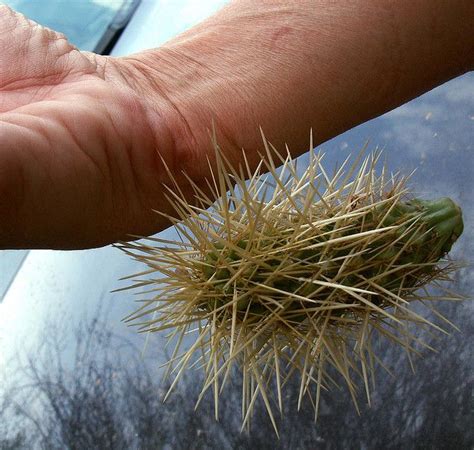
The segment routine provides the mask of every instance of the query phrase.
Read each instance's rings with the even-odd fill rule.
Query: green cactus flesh
[[[286,303],[286,311],[295,310],[294,321],[302,321],[307,315],[301,315],[304,299],[322,302],[334,291],[329,284],[333,282],[350,287],[367,286],[367,280],[372,280],[387,291],[396,292],[413,289],[432,278],[437,263],[451,248],[463,231],[463,223],[461,210],[449,197],[436,200],[415,199],[377,205],[352,222],[334,220],[322,226],[300,242],[290,242],[292,233],[287,233],[288,221],[284,219],[268,230],[262,230],[258,237],[238,236],[233,239],[210,242],[202,260],[196,262],[198,276],[210,286],[211,296],[202,305],[204,309],[209,310],[231,304],[235,289],[239,292],[238,311],[242,314],[260,316],[270,307],[255,294],[255,286],[265,286],[272,297],[277,302],[288,298],[287,293],[292,293],[293,299],[298,296],[303,300]],[[356,235],[382,227],[387,230],[369,241],[358,239]],[[354,235],[354,240],[336,240],[335,238]],[[345,314],[342,307],[336,314]],[[377,305],[377,299],[371,299],[373,303]]]

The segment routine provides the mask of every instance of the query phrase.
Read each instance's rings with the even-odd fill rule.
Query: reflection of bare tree
[[[320,430],[325,441],[339,443],[333,448],[373,448],[396,449],[403,448],[456,449],[471,448],[474,443],[474,435],[471,424],[474,419],[472,397],[471,361],[469,359],[469,338],[474,335],[474,331],[470,320],[465,320],[462,333],[454,333],[430,343],[443,350],[438,353],[425,352],[424,358],[415,361],[416,373],[411,373],[408,365],[398,349],[391,347],[382,347],[385,352],[383,361],[395,369],[392,377],[380,371],[372,408],[363,407],[361,417],[346,410],[349,401],[338,400],[332,395],[330,408],[320,422]],[[448,310],[454,311],[452,306],[444,308],[448,316],[453,316]],[[459,304],[455,308],[463,308]]]
[[[165,404],[161,402],[167,386],[141,357],[138,349],[113,335],[99,319],[83,323],[77,330],[72,341],[64,338],[59,329],[51,326],[39,349],[25,359],[20,367],[21,379],[0,398],[0,449],[9,450],[28,448],[60,449],[245,449],[249,448],[270,449],[381,449],[417,448],[436,449],[466,449],[474,446],[472,399],[470,395],[472,387],[469,347],[469,340],[474,333],[468,314],[462,332],[438,341],[434,346],[445,349],[438,354],[428,354],[416,364],[417,372],[413,375],[398,349],[383,346],[385,363],[396,369],[393,378],[380,371],[371,407],[362,407],[362,415],[358,417],[345,390],[325,394],[317,425],[315,425],[312,409],[306,404],[299,413],[295,413],[298,391],[296,381],[287,389],[285,419],[280,421],[281,440],[277,441],[263,407],[257,407],[250,434],[240,433],[240,383],[237,376],[226,388],[220,402],[220,421],[214,420],[212,395],[206,396],[196,413],[193,408],[202,382],[197,372],[190,372]]]
[[[110,347],[112,335],[102,329],[97,319],[83,325],[74,334],[74,352],[70,353],[66,352],[68,342],[64,340],[58,327],[51,327],[36,353],[27,355],[22,367],[23,379],[16,396],[16,410],[29,422],[30,428],[28,434],[34,436],[36,444],[42,448],[121,448],[117,445],[124,441],[124,432],[118,420],[114,394],[117,390],[116,383],[118,365],[112,362]]]
[[[15,414],[11,414],[11,404],[6,397],[0,397],[0,450],[15,450],[25,448],[27,439],[23,432],[18,430],[10,431],[13,427],[13,425],[16,421]],[[9,424],[4,420],[9,415]]]

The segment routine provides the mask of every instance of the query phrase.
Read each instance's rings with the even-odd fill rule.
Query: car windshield
[[[45,26],[65,34],[69,41],[82,50],[101,52],[106,45],[101,49],[97,48],[110,29],[118,29],[137,2],[133,0],[83,0],[79,1],[61,0],[48,0],[46,8],[44,0],[7,0],[3,2],[33,20]]]
[[[413,195],[427,200],[448,196],[463,209],[466,227],[444,264],[466,263],[452,279],[423,292],[430,301],[394,304],[380,323],[367,314],[371,329],[357,321],[370,302],[376,306],[383,304],[372,291],[362,291],[351,273],[333,287],[352,294],[354,312],[345,312],[327,300],[315,299],[311,288],[308,304],[322,304],[323,316],[306,321],[332,333],[313,341],[314,349],[307,348],[308,338],[299,332],[302,351],[271,351],[281,333],[260,325],[254,335],[263,339],[237,344],[249,350],[250,357],[227,357],[233,324],[226,333],[196,340],[199,332],[213,323],[189,324],[185,315],[177,312],[174,320],[190,327],[182,336],[172,327],[151,333],[123,318],[156,299],[162,300],[148,318],[157,319],[172,303],[166,298],[169,292],[181,292],[179,284],[163,286],[160,281],[167,273],[171,283],[188,277],[187,272],[151,259],[152,250],[144,246],[143,258],[134,259],[114,246],[74,251],[32,250],[24,260],[20,250],[0,252],[0,449],[160,449],[164,450],[219,449],[365,449],[474,449],[472,394],[473,368],[474,302],[461,302],[443,287],[471,298],[474,290],[474,203],[471,196],[474,191],[474,71],[452,80],[383,115],[350,130],[322,144],[323,162],[328,171],[319,178],[332,177],[351,154],[355,158],[363,146],[376,153],[378,144],[385,149],[380,158],[379,170],[385,163],[387,180],[414,172],[408,186]],[[206,17],[229,0],[143,0],[117,43],[108,43],[112,55],[123,56],[159,46]],[[40,10],[42,5],[56,16],[70,14],[83,24],[68,32],[59,22],[47,24],[61,30],[80,48],[89,50],[100,43],[99,31],[89,46],[76,40],[90,34],[89,17],[77,12],[82,6],[112,5],[118,13],[123,1],[62,0],[6,0],[11,5]],[[191,294],[202,278],[208,289],[209,301],[197,305],[195,317],[206,317],[223,292],[230,302],[217,307],[226,318],[236,304],[213,269],[213,274],[192,280]],[[370,250],[373,264],[359,277],[376,285],[380,275],[375,275],[382,253],[364,244],[364,249],[347,257],[352,226],[348,221],[348,231],[337,250],[338,258],[352,264]],[[260,279],[256,279],[257,264],[247,272],[248,282],[260,287],[269,279],[268,290],[297,299],[297,285],[275,283],[267,269],[279,268],[272,249]],[[210,234],[209,259],[195,259],[193,251],[188,252],[196,267],[208,267],[216,254],[220,264],[244,275],[242,259],[220,251]],[[242,364],[263,349],[269,351],[246,372],[266,374],[245,389],[243,371],[214,369],[220,361]],[[203,342],[223,351],[205,363],[191,359],[167,372],[166,362],[178,362],[189,348],[204,348]],[[175,226],[160,233],[142,244],[162,246],[168,255],[180,261],[170,241],[181,239]],[[281,253],[290,282],[305,280],[294,268],[298,257],[290,252],[294,240]],[[353,342],[335,359],[319,350],[324,345],[337,350],[341,337],[353,331]],[[252,429],[242,428],[242,395],[254,406]],[[305,330],[298,310],[292,310],[296,316],[282,325],[281,330]],[[321,259],[315,265],[315,274],[323,274],[320,286],[329,285],[322,268],[334,270],[330,260]],[[328,370],[319,388],[310,388],[324,362]],[[361,208],[356,194],[346,202],[355,218]],[[265,409],[268,401],[280,431],[278,440]],[[310,167],[308,152],[298,160],[297,174]],[[256,320],[264,313],[243,305]],[[351,390],[344,386],[353,375],[359,378]],[[338,182],[328,189],[335,203],[341,201],[334,193]],[[268,305],[278,312],[279,303],[268,296]],[[323,355],[310,368],[308,356]],[[261,386],[269,391],[266,399],[258,397]],[[216,421],[214,392],[220,396]],[[317,424],[313,406],[320,397]],[[339,332],[335,323],[347,324],[347,331]],[[318,256],[310,251],[304,267]],[[184,343],[183,352],[174,350],[177,341]],[[309,242],[303,225],[300,241]],[[265,206],[248,212],[258,217]],[[334,372],[338,367],[347,367],[343,376]],[[279,369],[278,380],[266,376]],[[326,236],[334,232],[333,226],[324,227]],[[275,343],[263,348],[268,335]],[[391,240],[383,241],[389,255]],[[232,84],[224,92],[235,95]],[[209,346],[201,351],[204,358],[209,352]],[[305,371],[304,378],[296,375],[300,369]],[[235,202],[229,203],[229,210],[235,211]],[[412,264],[408,255],[404,269]],[[396,327],[402,321],[407,331]],[[410,333],[415,339],[411,342],[405,339]],[[324,183],[315,182],[318,192]],[[201,398],[203,385],[209,389]],[[278,391],[282,392],[280,413]],[[441,294],[450,301],[439,301]],[[401,292],[403,282],[394,289]],[[135,284],[134,291],[124,289]]]

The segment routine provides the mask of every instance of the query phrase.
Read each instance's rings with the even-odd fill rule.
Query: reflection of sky
[[[472,197],[474,193],[474,179],[472,175],[474,168],[474,74],[470,73],[456,79],[386,114],[334,139],[323,146],[329,153],[334,152],[333,159],[338,148],[344,152],[359,148],[365,140],[370,139],[371,145],[384,147],[389,166],[393,170],[401,169],[407,173],[416,168],[411,184],[413,191],[423,197],[430,198],[448,196],[462,206],[465,225],[464,233],[454,250],[454,255],[471,261],[473,236],[474,211]]]
[[[2,0],[15,10],[22,13],[30,19],[55,30],[64,33],[71,42],[80,49],[92,51],[96,46],[107,27],[124,2],[124,0],[82,0],[78,1],[64,0]]]
[[[113,52],[114,55],[124,54],[150,47],[155,47],[161,45],[172,37],[184,31],[219,9],[223,5],[228,2],[225,0],[156,0],[152,2],[147,1],[138,9],[127,28],[127,35],[133,35],[135,40],[132,51],[126,39],[119,40]]]
[[[474,183],[472,175],[474,168],[474,74],[467,74],[432,91],[381,117],[353,129],[321,146],[326,153],[326,167],[330,168],[349,153],[356,153],[368,138],[372,145],[384,147],[389,169],[396,171],[400,169],[407,173],[416,167],[417,171],[412,179],[413,190],[426,197],[450,196],[462,206],[464,212],[465,232],[453,249],[456,256],[472,263],[474,210],[473,205]],[[0,307],[0,364],[10,356],[18,344],[34,346],[34,338],[48,320],[61,320],[73,326],[85,311],[92,312],[100,302],[113,310],[108,319],[114,330],[130,338],[134,334],[118,320],[135,309],[132,294],[125,292],[110,295],[110,290],[125,286],[118,278],[145,269],[114,248],[108,247],[103,249],[68,252],[36,251],[31,253]],[[160,44],[217,8],[223,1],[208,2],[162,0],[147,3],[140,8],[116,47],[115,54],[123,54]],[[463,271],[465,289],[473,288],[474,274],[472,267]],[[160,235],[166,239],[172,239],[175,233],[169,229]],[[449,318],[456,323],[456,317]],[[459,308],[459,318],[463,308]]]
[[[5,250],[0,252],[0,304],[2,301],[3,295],[8,289],[11,282],[20,268],[28,252],[19,250]]]

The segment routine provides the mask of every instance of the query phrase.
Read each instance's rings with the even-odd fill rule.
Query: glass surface
[[[169,356],[164,333],[151,336],[148,340],[120,320],[138,307],[134,301],[148,297],[125,291],[113,293],[109,291],[128,285],[118,278],[146,269],[113,247],[73,252],[32,251],[0,306],[0,448],[165,449],[468,449],[474,448],[473,373],[474,304],[447,302],[438,307],[461,331],[450,330],[450,335],[424,333],[419,336],[439,352],[422,351],[422,357],[414,360],[414,374],[403,351],[392,346],[381,346],[382,362],[390,368],[392,375],[378,368],[371,408],[366,405],[361,384],[359,417],[345,389],[324,392],[317,425],[309,402],[303,402],[300,412],[296,412],[297,380],[287,387],[284,419],[278,418],[281,439],[276,438],[262,403],[258,402],[250,434],[240,432],[240,385],[238,377],[231,379],[222,396],[220,420],[215,422],[211,396],[206,396],[198,409],[193,410],[203,380],[199,371],[189,371],[165,404],[162,399],[169,385],[159,367]],[[321,146],[326,153],[326,167],[334,167],[350,153],[355,153],[370,139],[369,148],[384,147],[389,170],[408,173],[417,168],[410,184],[414,191],[425,198],[449,196],[463,208],[465,231],[453,249],[452,257],[470,264],[459,272],[452,285],[452,290],[472,296],[474,289],[474,210],[472,198],[474,191],[474,74],[470,73],[449,82],[393,111],[345,133]],[[153,47],[151,24],[158,30],[156,40],[161,41],[181,28],[184,1],[162,2],[153,3],[164,9],[162,17],[150,2],[138,11],[127,30],[140,40],[139,46]],[[124,52],[137,51],[123,38],[117,45]],[[172,229],[159,234],[164,239],[176,238]],[[308,156],[299,158],[304,165]]]
[[[3,2],[35,22],[65,34],[69,41],[82,50],[93,51],[120,9],[131,0],[3,0]]]
[[[0,302],[2,301],[3,297],[17,273],[20,269],[22,264],[28,253],[28,251],[20,250],[9,250],[7,251],[0,251]]]

